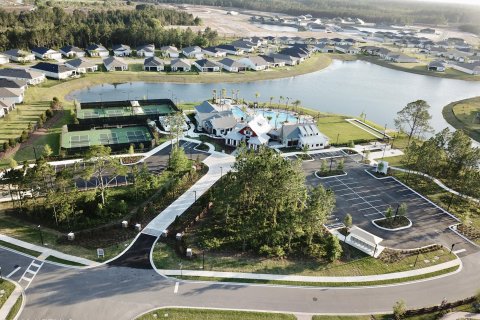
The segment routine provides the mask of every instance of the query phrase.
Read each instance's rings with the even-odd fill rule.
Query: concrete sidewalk
[[[10,243],[23,248],[39,252],[42,254],[38,257],[35,257],[39,260],[45,261],[48,256],[53,256],[61,259],[70,261],[82,264],[90,267],[100,265],[99,263],[83,258],[70,255],[48,248],[36,245],[1,234],[0,235],[0,240]]]
[[[158,237],[166,230],[175,219],[176,217],[181,215],[201,196],[216,182],[220,179],[222,175],[230,171],[235,161],[235,157],[217,152],[215,152],[203,161],[209,168],[208,172],[188,190],[178,198],[164,210],[155,217],[145,228],[142,233]]]
[[[188,270],[165,270],[157,269],[159,273],[169,276],[190,276],[239,279],[251,279],[260,280],[281,281],[305,282],[320,283],[340,283],[363,282],[367,282],[387,280],[407,278],[426,274],[446,269],[457,266],[461,266],[461,260],[457,258],[457,259],[447,262],[425,268],[401,272],[383,274],[379,275],[361,276],[345,276],[341,277],[327,276],[312,276],[290,275],[262,274],[251,273],[229,272],[204,271]]]
[[[15,282],[11,281],[15,286],[15,288],[6,301],[0,309],[0,319],[6,319],[9,313],[15,304],[18,298],[22,295],[23,291],[23,290],[19,284]],[[4,279],[8,282],[9,280]],[[21,310],[20,308],[19,313]]]

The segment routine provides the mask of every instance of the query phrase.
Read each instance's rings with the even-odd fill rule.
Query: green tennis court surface
[[[112,117],[124,117],[137,115],[162,114],[170,114],[176,112],[168,103],[163,105],[148,105],[133,107],[120,107],[104,108],[82,109],[77,112],[77,117],[80,119],[105,118]]]
[[[106,145],[130,143],[141,142],[151,140],[153,138],[147,128],[142,126],[102,129],[97,129],[81,131],[75,131],[63,133],[62,138],[62,148],[67,149],[71,148],[86,147],[97,145]]]

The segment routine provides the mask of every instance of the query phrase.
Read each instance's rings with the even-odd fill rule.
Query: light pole
[[[42,226],[38,225],[39,234],[40,236],[41,244],[44,245],[44,241],[42,232],[41,227]]]

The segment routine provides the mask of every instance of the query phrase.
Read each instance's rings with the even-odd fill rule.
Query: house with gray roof
[[[137,56],[142,57],[151,57],[155,56],[155,45],[153,44],[147,44],[145,45],[137,46],[136,51]]]
[[[43,73],[48,78],[59,80],[63,80],[68,78],[76,74],[76,70],[65,65],[45,62],[41,62],[30,68],[33,70]]]
[[[208,56],[213,57],[226,57],[227,53],[223,51],[218,50],[214,47],[208,47],[202,49],[202,53],[203,53]]]
[[[43,47],[35,47],[31,49],[32,52],[37,58],[45,60],[59,60],[62,58],[62,54],[59,52],[55,50],[49,48]]]
[[[164,62],[162,59],[152,56],[154,57],[149,57],[144,60],[144,64],[143,69],[146,71],[163,71],[164,69]]]
[[[19,89],[23,92],[25,91],[28,86],[27,82],[24,80],[14,80],[2,78],[0,78],[0,87],[6,88],[9,89]]]
[[[476,61],[478,62],[468,63],[456,63],[451,65],[452,68],[459,71],[472,75],[479,75],[480,73],[480,62]]]
[[[224,136],[234,129],[238,122],[234,116],[231,111],[224,111],[215,115],[208,119],[204,123],[204,131],[205,131],[216,136]]]
[[[79,59],[75,59],[64,62],[66,66],[76,70],[76,72],[80,74],[82,73],[93,72],[98,71],[98,65],[85,59],[86,58],[77,58]]]
[[[172,58],[179,58],[180,53],[176,47],[172,46],[164,46],[159,49],[162,51],[163,55]]]
[[[27,63],[35,60],[35,56],[31,53],[24,50],[18,49],[12,49],[4,52],[2,53],[6,56],[12,61],[22,63]]]
[[[68,45],[59,49],[60,52],[64,57],[69,58],[81,58],[85,56],[85,51],[75,46]]]
[[[104,66],[107,71],[124,71],[128,70],[128,64],[124,62],[122,58],[116,57],[108,57],[103,60],[103,62]]]
[[[219,51],[227,53],[225,54],[236,55],[242,55],[244,54],[244,50],[236,47],[232,45],[221,45],[214,47]]]
[[[273,56],[269,55],[261,55],[262,58],[268,63],[269,67],[284,67],[285,65],[285,60],[277,58]]]
[[[248,69],[258,71],[264,70],[268,68],[269,67],[269,63],[261,56],[250,56],[237,60],[241,63],[245,65]]]
[[[90,57],[107,57],[109,56],[109,52],[103,45],[99,44],[92,44],[88,46],[87,46],[86,50],[88,53]]]
[[[6,115],[15,109],[15,103],[12,101],[0,101],[0,118],[4,117]]]
[[[222,68],[223,69],[230,72],[236,72],[245,71],[247,67],[242,63],[237,60],[234,60],[229,58],[225,58],[219,61],[218,62],[218,63]]]
[[[182,53],[185,57],[195,59],[202,59],[203,57],[202,48],[198,46],[191,46],[182,49]]]
[[[335,50],[341,53],[354,55],[359,53],[359,49],[351,45],[335,45]]]
[[[217,72],[221,71],[221,66],[217,63],[214,61],[213,61],[206,59],[200,59],[202,60],[198,60],[193,63],[196,68],[201,72]]]
[[[386,55],[384,59],[388,61],[390,61],[398,63],[415,63],[419,61],[415,58],[401,53],[390,52],[390,53]]]
[[[287,147],[297,147],[302,149],[306,147],[310,150],[321,149],[326,148],[329,144],[329,139],[319,131],[318,127],[313,123],[306,123],[302,124],[285,124],[281,127],[280,132],[280,139],[282,144]]]
[[[174,59],[171,61],[171,65],[170,67],[172,72],[187,72],[191,71],[191,64],[189,60],[185,59]]]
[[[0,54],[0,65],[4,64],[9,63],[9,59],[8,56],[4,55],[5,54]]]
[[[23,69],[6,68],[4,69],[0,69],[0,78],[8,79],[13,80],[22,80],[26,81],[30,85],[34,85],[38,84],[46,80],[45,74],[35,71]]]
[[[444,72],[446,69],[446,63],[443,61],[439,60],[436,60],[429,62],[427,66],[427,69],[430,71]]]
[[[24,98],[24,93],[21,89],[17,88],[4,88],[0,87],[0,101],[2,101],[6,103],[8,103],[12,102],[16,104],[18,103],[22,103]]]
[[[219,117],[227,116],[232,114],[231,109],[231,105],[223,103],[213,103],[207,100],[201,103],[201,104],[194,107],[195,111],[195,119],[197,123],[197,130],[202,131],[207,131],[208,126],[205,122],[209,120],[214,117],[221,116]]]
[[[121,57],[130,56],[132,52],[131,47],[127,45],[123,44],[117,44],[119,45],[114,45],[112,48],[114,56]]]

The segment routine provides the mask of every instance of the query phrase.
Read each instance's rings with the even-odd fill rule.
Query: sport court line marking
[[[18,267],[11,272],[11,273],[6,276],[6,278],[10,278],[12,276],[18,271],[22,268],[20,267]]]
[[[175,283],[174,294],[177,294],[178,292],[179,286],[179,282],[177,282]]]

